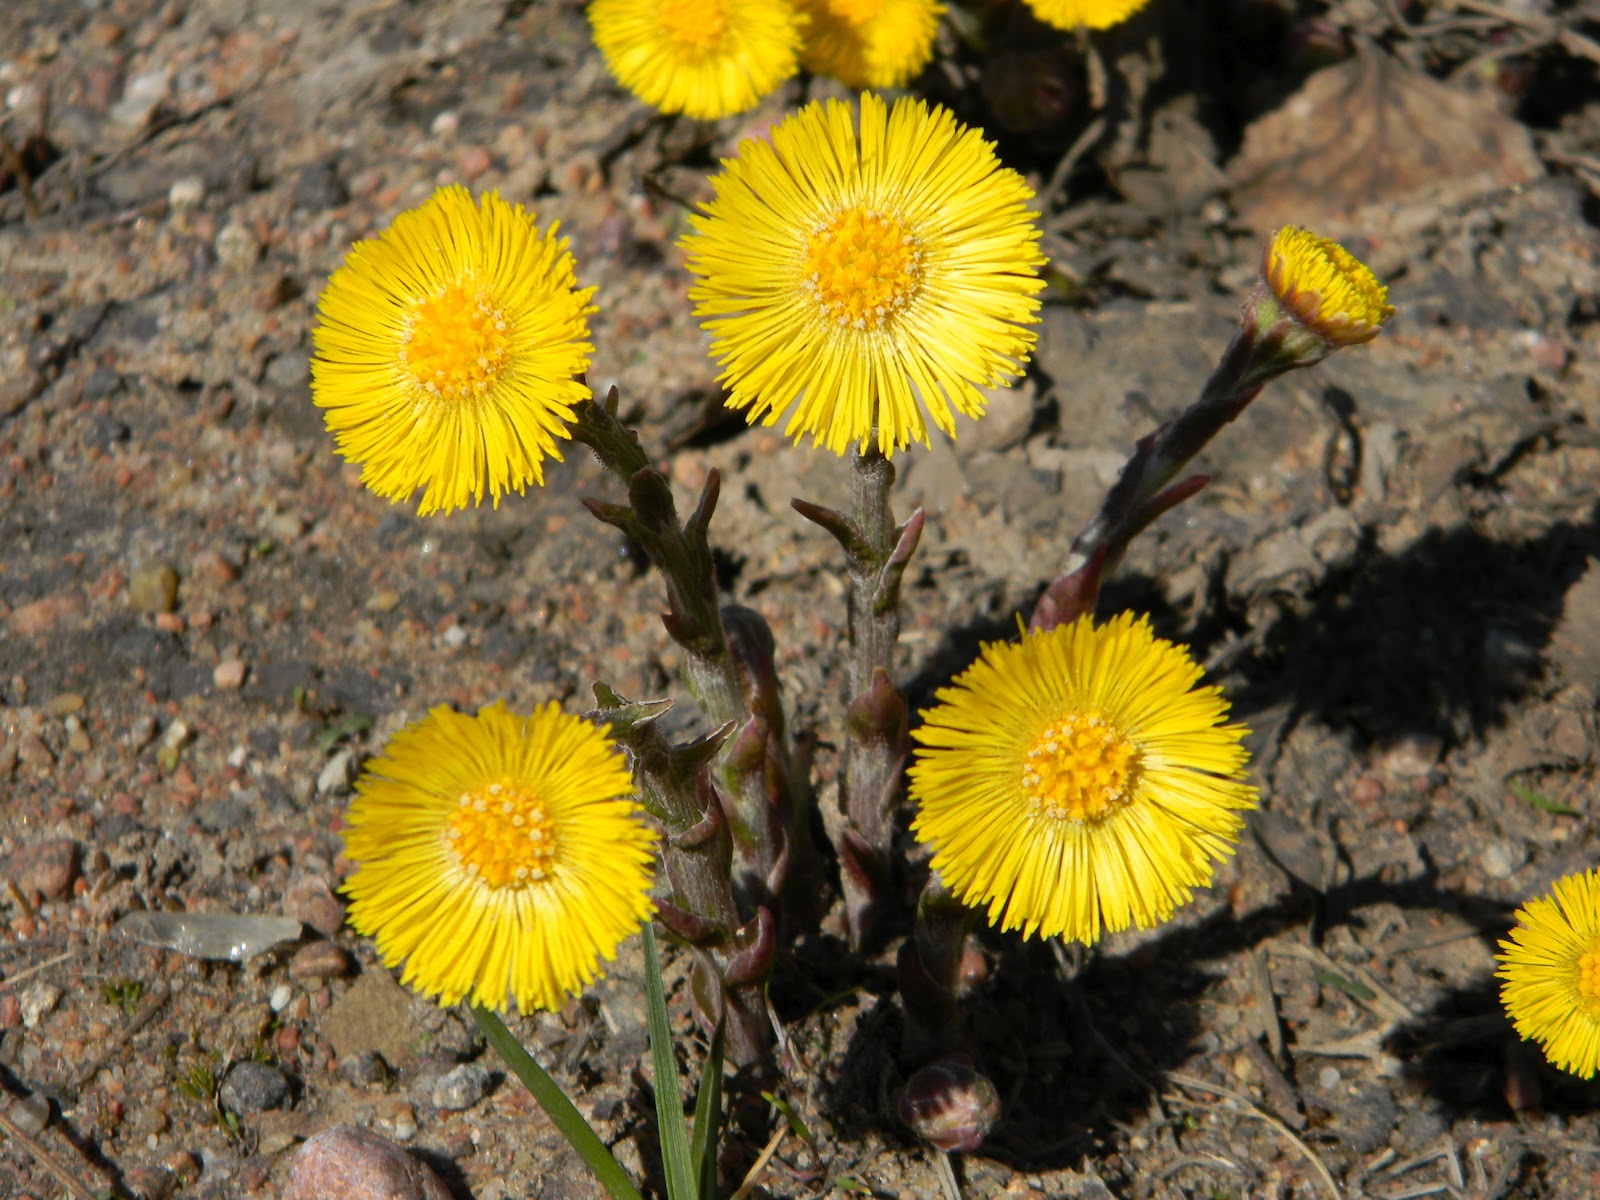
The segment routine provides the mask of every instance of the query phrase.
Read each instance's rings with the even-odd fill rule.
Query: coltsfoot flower
[[[1126,20],[1144,7],[1148,0],[1025,0],[1028,6],[1039,20],[1056,28],[1067,29],[1085,28],[1099,30],[1110,28]]]
[[[362,465],[362,482],[378,495],[397,502],[423,487],[418,513],[446,512],[482,501],[486,490],[496,506],[503,494],[543,483],[543,459],[561,459],[557,440],[567,438],[574,405],[591,396],[581,377],[589,362],[587,317],[594,288],[576,288],[573,260],[555,225],[541,233],[532,214],[490,192],[476,205],[464,187],[441,188],[422,207],[402,213],[378,237],[356,243],[320,298],[312,364],[312,393],[344,458]]]
[[[805,36],[804,65],[814,73],[831,75],[851,88],[882,88],[904,86],[924,69],[933,56],[938,24],[946,6],[938,0],[798,0],[801,9],[809,19]]]
[[[666,113],[682,113],[699,119],[714,119],[748,110],[799,70],[802,30],[801,20],[788,0],[594,0],[587,12],[595,40],[615,78],[641,100]]]
[[[1501,1001],[1521,1037],[1538,1043],[1550,1063],[1585,1079],[1592,1078],[1600,1067],[1600,869],[1558,879],[1550,894],[1530,901],[1516,913],[1517,924],[1500,944],[1498,979],[1502,979]]]
[[[688,292],[710,334],[730,406],[770,425],[794,405],[785,432],[797,439],[806,434],[836,453],[875,442],[886,455],[914,440],[929,442],[928,423],[953,435],[955,412],[978,417],[986,407],[981,387],[1012,383],[1034,345],[1042,262],[1032,193],[1019,174],[1000,165],[991,145],[944,110],[907,97],[890,109],[870,92],[860,100],[859,129],[851,106],[838,101],[814,102],[774,127],[770,140],[745,140],[712,183],[716,194],[682,240],[696,284]]]
[[[1277,299],[1295,319],[1335,347],[1364,343],[1376,337],[1382,325],[1397,311],[1387,301],[1387,288],[1379,283],[1371,271],[1338,243],[1299,227],[1287,226],[1277,231],[1264,254],[1262,274]]]
[[[368,763],[346,817],[345,852],[358,866],[345,885],[351,926],[373,939],[386,966],[404,963],[403,982],[449,1006],[467,998],[484,1008],[555,1009],[593,979],[649,913],[653,835],[641,819],[629,770],[606,732],[550,704],[523,718],[497,703],[467,717],[441,705],[391,739],[382,756]]]
[[[1196,687],[1203,671],[1182,647],[1154,637],[1147,620],[1123,613],[1097,629],[1089,616],[1047,631],[984,646],[979,659],[938,694],[913,736],[918,744],[909,790],[918,812],[911,829],[934,849],[932,865],[949,888],[966,902],[987,908],[988,920],[1002,929],[1093,944],[1104,931],[1154,927],[1213,878],[1213,860],[1231,855],[1244,824],[1238,812],[1256,807],[1256,790],[1245,782],[1244,726],[1225,724],[1228,706],[1217,687]]]

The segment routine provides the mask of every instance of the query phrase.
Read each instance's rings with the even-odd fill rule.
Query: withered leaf
[[[1392,232],[1486,193],[1537,178],[1544,172],[1527,129],[1501,113],[1493,94],[1464,91],[1413,71],[1379,49],[1365,46],[1351,60],[1316,72],[1284,105],[1254,122],[1247,130],[1240,153],[1231,166],[1236,210],[1245,221],[1264,232],[1289,222],[1332,236],[1358,227],[1371,233]]]

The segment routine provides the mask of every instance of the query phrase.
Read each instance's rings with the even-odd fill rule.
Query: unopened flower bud
[[[1000,1116],[1001,1106],[997,1091],[989,1079],[975,1070],[971,1058],[963,1054],[951,1056],[920,1069],[909,1080],[898,1102],[899,1117],[921,1139],[939,1149],[949,1152],[971,1152],[979,1147]]]
[[[1367,267],[1336,242],[1299,227],[1286,226],[1276,233],[1263,254],[1262,281],[1247,300],[1242,318],[1247,331],[1253,333],[1253,352],[1244,383],[1257,385],[1289,369],[1313,365],[1337,349],[1372,340],[1396,310],[1387,301],[1387,290]]]

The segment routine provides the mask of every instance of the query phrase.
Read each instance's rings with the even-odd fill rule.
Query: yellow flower
[[[1126,20],[1145,6],[1148,0],[1026,0],[1028,6],[1039,20],[1060,29],[1073,29],[1081,27],[1092,29],[1107,29]]]
[[[543,458],[561,459],[556,440],[567,438],[574,405],[591,396],[580,376],[588,367],[587,321],[593,289],[576,289],[573,261],[554,224],[542,234],[530,213],[490,192],[476,206],[466,189],[456,185],[441,189],[421,207],[400,214],[378,238],[357,242],[320,297],[312,365],[313,395],[344,458],[363,465],[362,481],[378,495],[396,502],[425,487],[418,510],[422,515],[480,504],[486,489],[497,507],[501,495],[543,482]]]
[[[1381,326],[1397,311],[1387,302],[1387,290],[1364,265],[1336,242],[1298,227],[1288,225],[1276,232],[1264,255],[1263,275],[1279,302],[1301,323],[1335,347],[1359,344],[1377,337]]]
[[[919,809],[912,831],[934,849],[932,864],[948,887],[966,902],[988,907],[988,919],[998,927],[1092,944],[1106,931],[1154,927],[1213,878],[1213,859],[1230,856],[1244,824],[1237,811],[1255,807],[1256,790],[1245,782],[1244,727],[1224,724],[1228,706],[1217,687],[1195,687],[1203,672],[1182,647],[1154,637],[1147,620],[1124,613],[1097,629],[1089,617],[1010,643],[992,643],[938,698],[913,736],[920,745],[910,775],[910,796]]]
[[[903,86],[919,74],[932,58],[938,26],[945,6],[937,0],[799,0],[802,11],[809,17],[803,62],[809,71],[834,76],[851,88]]]
[[[614,76],[640,99],[662,111],[711,120],[750,109],[798,71],[802,29],[799,19],[788,0],[593,0],[588,13],[595,40]]]
[[[1032,193],[1019,175],[1001,165],[980,132],[960,125],[948,111],[907,97],[890,110],[870,92],[861,97],[859,132],[850,106],[838,101],[814,102],[774,127],[770,140],[746,140],[713,182],[715,194],[683,239],[690,271],[700,279],[688,292],[712,340],[730,405],[769,425],[798,400],[785,431],[798,439],[807,433],[836,453],[875,441],[885,453],[928,438],[927,419],[947,434],[954,433],[953,411],[980,416],[986,403],[980,387],[1011,383],[1034,344],[1042,263]]]
[[[1551,1063],[1585,1079],[1592,1078],[1600,1067],[1600,869],[1560,878],[1550,895],[1529,901],[1516,915],[1518,923],[1500,945],[1498,978],[1502,979],[1501,1001],[1521,1037],[1537,1042]]]
[[[486,1008],[553,1009],[593,979],[649,913],[653,835],[640,819],[630,772],[606,732],[550,704],[523,718],[497,703],[470,717],[440,706],[392,738],[383,756],[369,763],[347,815],[346,852],[359,865],[346,883],[350,925],[374,940],[386,966],[405,962],[403,982],[449,1006],[465,998]]]

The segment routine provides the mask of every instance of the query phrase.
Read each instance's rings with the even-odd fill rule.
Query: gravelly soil
[[[299,5],[11,0],[0,33],[5,131],[32,174],[33,215],[11,167],[0,171],[0,835],[8,882],[0,956],[0,1083],[39,1145],[92,1187],[138,1196],[275,1195],[297,1141],[342,1120],[368,1125],[423,1154],[462,1198],[599,1195],[520,1087],[498,1074],[466,1110],[440,1108],[439,1077],[481,1053],[462,1018],[408,997],[341,922],[339,817],[360,759],[433,704],[585,702],[596,679],[630,696],[676,695],[677,653],[659,629],[660,581],[575,502],[610,483],[578,453],[536,495],[429,522],[372,498],[333,454],[307,390],[315,296],[349,245],[452,179],[499,190],[560,221],[599,300],[593,384],[615,386],[686,501],[719,468],[723,585],[773,623],[795,728],[818,734],[817,779],[825,803],[840,709],[843,584],[829,543],[788,508],[791,495],[839,504],[847,479],[840,461],[722,419],[675,240],[715,161],[799,95],[712,127],[655,122],[609,82],[576,3]],[[1274,385],[1202,459],[1213,485],[1138,541],[1101,607],[1149,610],[1162,633],[1192,642],[1250,725],[1265,810],[1238,857],[1171,927],[1112,941],[1077,972],[1041,946],[989,935],[970,1011],[1007,1114],[984,1149],[959,1163],[966,1196],[1588,1196],[1600,1192],[1599,1090],[1543,1068],[1498,1013],[1491,954],[1515,904],[1596,860],[1596,697],[1600,692],[1600,295],[1592,11],[1564,16],[1581,41],[1539,40],[1552,12],[1428,4],[1385,43],[1400,61],[1495,100],[1529,159],[1446,192],[1410,192],[1338,230],[1390,283],[1401,313],[1379,340]],[[1388,20],[1353,6],[1299,15],[1218,4],[1195,42],[1196,12],[1150,14],[1101,42],[1114,118],[1049,195],[1047,247],[1059,276],[1031,376],[955,442],[906,456],[899,501],[932,517],[907,590],[902,679],[919,703],[1026,609],[1141,433],[1183,406],[1220,352],[1259,251],[1263,185],[1228,177],[1229,158],[1306,76],[1274,48]],[[816,1140],[789,1139],[761,1182],[773,1196],[938,1194],[933,1166],[881,1103],[896,1080],[892,945],[866,964],[844,954],[834,913],[774,983],[791,1046],[784,1089]],[[630,1168],[653,1162],[636,947],[594,996],[522,1026]],[[924,89],[1005,135],[1001,150],[1042,187],[1095,110],[1045,120],[1013,90],[1049,74],[1014,23],[1008,59],[954,48]],[[289,915],[308,927],[300,943],[235,966],[120,941],[111,924],[137,908]],[[0,1196],[61,1195],[38,1154],[0,1138]],[[725,1153],[731,1189],[768,1132],[761,1113]],[[1085,83],[1067,50],[1050,50],[1068,96]]]

